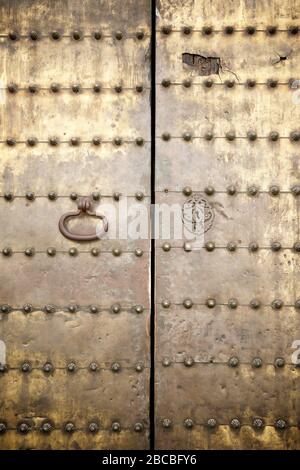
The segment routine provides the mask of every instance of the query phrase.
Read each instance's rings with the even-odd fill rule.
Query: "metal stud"
[[[5,192],[4,194],[4,198],[6,201],[10,201],[10,202],[12,201],[14,197],[12,192]]]
[[[30,430],[30,426],[26,423],[23,422],[18,425],[18,431],[23,434],[27,434]]]
[[[99,255],[100,253],[100,252],[99,248],[94,247],[94,248],[91,249],[91,255],[95,257]]]
[[[97,136],[95,136],[94,138],[93,136],[92,142],[95,146],[99,146],[101,143],[101,138]]]
[[[164,357],[162,361],[162,365],[165,367],[169,367],[171,365],[171,361],[168,357]]]
[[[99,201],[101,196],[100,192],[96,191],[94,191],[91,196],[93,197],[91,198],[95,201]]]
[[[166,35],[169,35],[171,33],[172,29],[170,25],[163,25],[161,29],[161,32]]]
[[[255,368],[260,368],[262,365],[262,359],[257,357],[253,359],[252,362],[252,367]]]
[[[4,373],[7,372],[8,368],[7,365],[0,363],[0,373]]]
[[[93,305],[91,305],[89,309],[90,313],[95,314],[99,312],[99,310],[97,306]]]
[[[227,250],[231,252],[232,252],[236,251],[237,247],[237,244],[234,242],[229,242],[227,245]]]
[[[168,252],[171,250],[171,247],[170,243],[166,242],[164,243],[163,243],[162,247],[163,251]]]
[[[28,91],[32,94],[34,94],[38,92],[38,86],[35,84],[30,84],[28,87]]]
[[[294,305],[296,309],[300,309],[300,298],[296,300]]]
[[[56,83],[52,83],[54,84],[51,84],[50,89],[53,93],[58,93],[60,90],[60,85]]]
[[[166,132],[165,131],[162,135],[162,139],[165,141],[169,141],[171,138],[171,137],[170,133]]]
[[[69,249],[69,255],[73,257],[78,255],[78,249],[74,247],[73,247]]]
[[[248,131],[247,133],[247,137],[249,141],[255,141],[257,138],[257,133],[254,131]]]
[[[231,185],[227,187],[227,194],[232,196],[236,194],[236,190],[237,191],[235,186],[233,185]]]
[[[89,432],[93,433],[94,434],[98,432],[99,430],[99,425],[97,423],[93,422],[91,422],[90,424],[89,422],[88,428]]]
[[[138,433],[142,432],[144,428],[142,423],[138,422],[139,423],[135,423],[134,427],[134,431]]]
[[[142,93],[144,88],[143,89],[143,85],[141,84],[137,85],[136,86],[136,90],[138,93]]]
[[[299,31],[299,27],[296,25],[292,25],[288,27],[288,33],[291,35],[297,35]]]
[[[276,196],[280,194],[280,187],[277,185],[273,185],[269,188],[269,192],[272,196]]]
[[[212,132],[209,131],[205,133],[204,136],[205,140],[210,141],[212,140],[214,136]]]
[[[247,189],[247,192],[249,196],[256,196],[258,193],[258,187],[254,185],[251,185],[253,186],[249,186]]]
[[[290,133],[290,140],[293,142],[298,142],[300,139],[300,132],[298,131],[294,131]]]
[[[234,141],[236,137],[236,135],[234,131],[228,131],[225,136],[227,137],[225,138],[229,141]]]
[[[205,247],[208,252],[212,252],[215,248],[215,243],[213,242],[206,242],[205,245]]]
[[[275,299],[271,304],[271,305],[274,310],[278,310],[282,308],[283,306],[283,301],[279,299]]]
[[[161,302],[163,308],[169,308],[171,304],[169,300],[165,299]],[[300,299],[299,301],[299,309],[300,307]]]
[[[77,41],[78,40],[82,39],[83,36],[81,32],[77,30],[76,30],[72,32],[72,35],[73,39]]]
[[[139,248],[135,249],[135,255],[138,257],[142,257],[143,255],[143,250]]]
[[[172,421],[170,419],[166,418],[165,417],[162,421],[162,425],[165,429],[169,429],[172,425]]]
[[[17,143],[15,139],[11,137],[9,137],[8,139],[7,137],[6,143],[9,147],[10,145],[11,147],[16,145],[16,143]]]
[[[185,79],[182,83],[185,88],[190,88],[192,84],[192,81],[189,79]]]
[[[202,31],[203,34],[208,36],[212,34],[213,33],[213,29],[212,26],[203,26]]]
[[[239,359],[237,357],[233,356],[234,357],[229,358],[228,362],[228,366],[232,368],[234,368],[238,366],[239,364]]]
[[[71,313],[76,313],[78,309],[78,306],[74,304],[72,304],[68,306],[68,311]]]
[[[135,312],[139,314],[143,313],[144,309],[142,305],[136,305],[134,308]]]
[[[123,89],[122,85],[116,85],[114,88],[116,93],[120,94],[121,92],[122,94]]]
[[[254,88],[256,84],[256,80],[254,79],[247,79],[246,82],[246,86],[249,88]]]
[[[54,40],[58,40],[62,37],[61,36],[60,32],[55,30],[56,31],[52,31],[51,34],[51,38]]]
[[[8,305],[1,305],[1,313],[9,313],[11,311],[11,307]]]
[[[116,31],[115,34],[115,38],[118,40],[122,40],[123,36],[123,33],[120,31]]]
[[[144,31],[140,30],[136,32],[136,37],[138,40],[142,40],[143,39],[145,35]]]
[[[31,367],[29,363],[28,362],[24,362],[21,366],[21,371],[25,373],[27,373],[31,371]]]
[[[252,424],[253,428],[257,430],[259,430],[263,429],[264,425],[264,421],[260,418],[254,418]]]
[[[193,301],[190,299],[188,298],[183,301],[183,306],[187,309],[188,309],[192,308],[193,304]]]
[[[49,140],[49,144],[52,146],[57,146],[59,143],[59,139],[56,137],[50,137]]]
[[[230,426],[231,428],[236,430],[240,428],[241,427],[241,423],[240,423],[239,419],[235,418],[230,421]]]
[[[245,32],[249,35],[254,35],[256,31],[256,28],[253,26],[248,26],[245,28]]]
[[[205,79],[203,83],[206,88],[211,88],[213,86],[214,82],[211,78],[207,78],[209,79]]]
[[[72,373],[76,371],[76,364],[73,362],[71,362],[67,364],[67,368],[68,372],[71,372]]]
[[[212,429],[216,428],[217,424],[217,423],[216,419],[212,418],[211,418],[207,420],[207,427],[211,429]]]
[[[38,40],[40,35],[39,34],[37,31],[31,31],[29,35],[31,40],[34,41]]]
[[[227,88],[233,88],[235,85],[235,81],[230,79],[227,80],[226,79],[224,83]]]
[[[273,25],[274,26],[270,25],[272,26],[267,26],[266,30],[267,32],[267,34],[271,36],[276,34],[277,30],[277,26]]]
[[[258,309],[259,307],[260,309],[261,303],[258,299],[252,299],[249,304],[250,308],[252,308],[254,310]]]
[[[45,306],[44,309],[45,313],[55,313],[55,307],[52,305],[49,304]]]
[[[10,31],[12,32],[9,32],[8,36],[11,41],[15,41],[19,39],[19,37],[20,37],[18,32],[14,31]]]
[[[135,139],[136,145],[141,146],[145,145],[144,144],[144,139],[142,137],[138,137]]]
[[[171,82],[169,79],[163,79],[161,83],[161,84],[164,88],[168,88],[170,86]]]
[[[189,132],[184,132],[182,136],[183,140],[188,142],[192,140],[192,134]]]
[[[54,368],[52,364],[50,362],[46,362],[43,366],[43,372],[48,373],[49,373],[53,372]]]
[[[193,247],[192,248],[192,244],[188,242],[185,242],[183,246],[184,250],[184,251],[189,252],[191,252]]]
[[[69,433],[73,433],[75,431],[75,427],[74,423],[70,422],[69,422],[65,424],[64,428],[65,432]]]
[[[33,201],[35,199],[35,195],[34,192],[28,191],[27,191],[25,196],[27,200]]]
[[[112,426],[111,428],[113,432],[120,432],[121,428],[120,423],[116,422],[114,422],[113,424],[112,422]]]
[[[271,132],[270,132],[269,136],[269,140],[272,141],[278,141],[279,137],[279,133],[277,131],[273,131]]]
[[[74,94],[75,93],[79,93],[81,90],[81,86],[78,84],[73,84],[71,88]]]
[[[285,363],[285,359],[281,357],[276,357],[278,358],[275,358],[274,364],[277,368],[281,368],[284,367]]]
[[[230,26],[226,26],[224,29],[224,33],[228,35],[230,35],[234,33],[235,29],[233,26],[229,25]]]
[[[300,241],[296,242],[295,242],[293,246],[294,251],[298,253],[300,252]]]
[[[257,252],[259,248],[259,247],[258,243],[254,242],[252,242],[248,245],[250,246],[248,247],[250,252]]]
[[[40,432],[46,433],[50,433],[52,430],[52,426],[50,422],[44,422],[41,426],[40,430],[42,431]]]
[[[116,362],[112,364],[111,367],[112,372],[116,372],[115,373],[120,371],[121,369],[121,367],[119,363]]]
[[[192,188],[188,186],[186,187],[184,187],[182,191],[185,196],[190,196],[192,193]]]
[[[33,310],[33,306],[30,304],[25,304],[22,309],[24,313],[31,313]]]
[[[0,434],[4,434],[6,432],[7,428],[6,423],[2,422],[0,422]]]
[[[210,298],[206,300],[206,306],[209,308],[214,308],[216,305],[216,300],[212,298]]]
[[[7,88],[10,93],[13,94],[17,93],[18,89],[18,86],[16,85],[17,84],[12,83],[8,84]]]
[[[117,146],[121,146],[122,144],[122,138],[118,137],[116,137],[113,139],[113,143]]]
[[[282,419],[278,419],[275,423],[275,428],[279,430],[283,430],[287,427],[287,423],[286,421]]]
[[[53,200],[52,201],[57,199],[57,193],[53,191],[52,191],[48,193],[48,196],[49,200]]]
[[[51,247],[47,248],[47,254],[52,257],[54,257],[56,254],[56,249],[54,247]]]
[[[95,372],[99,370],[99,367],[97,363],[95,362],[91,362],[93,363],[90,363],[89,367],[90,371]]]
[[[80,138],[76,137],[72,137],[70,140],[70,145],[75,146],[79,146],[80,144]]]
[[[267,82],[267,86],[270,88],[276,88],[278,84],[278,80],[272,79],[268,79]]]
[[[186,357],[184,360],[184,364],[186,367],[190,367],[194,365],[195,362],[193,358],[191,357]]]
[[[34,248],[30,247],[32,248],[26,248],[24,252],[25,255],[29,257],[30,257],[34,256],[35,252]]]
[[[95,40],[100,40],[102,38],[102,34],[101,31],[97,30],[93,32],[93,36]]]
[[[228,300],[228,307],[231,309],[236,309],[238,307],[238,303],[237,299],[232,298]]]
[[[280,242],[276,241],[275,241],[271,243],[271,249],[273,252],[277,252],[281,250],[282,246]]]
[[[116,247],[117,248],[113,248],[112,253],[115,257],[119,257],[122,253],[122,250],[121,249]]]
[[[137,363],[135,368],[136,372],[140,372],[139,373],[143,371],[144,369],[144,367],[142,363]]]
[[[205,194],[209,195],[213,195],[215,192],[215,191],[214,187],[210,186],[208,186],[204,188],[204,190]]]
[[[191,418],[187,418],[186,420],[185,418],[184,424],[185,428],[189,429],[193,428],[194,424],[193,420]]]
[[[7,257],[12,255],[13,253],[12,249],[10,247],[6,247],[2,249],[2,253],[4,256],[8,256]]]
[[[117,192],[114,192],[113,194],[113,198],[115,201],[119,201],[121,196],[121,193]]]

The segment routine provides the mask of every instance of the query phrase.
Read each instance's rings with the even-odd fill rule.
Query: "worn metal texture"
[[[142,203],[148,207],[150,200],[150,128],[149,85],[150,1],[89,0],[73,1],[8,0],[0,2],[0,105],[1,139],[0,178],[1,247],[0,338],[6,345],[6,357],[0,368],[0,395],[1,449],[148,449],[149,428],[149,241],[113,238],[85,242],[68,240],[59,232],[58,223],[64,213],[76,210],[80,195],[92,200],[92,211],[109,204],[118,212]],[[84,214],[67,224],[70,230],[82,235],[94,229],[96,220]],[[110,236],[114,227],[113,218],[107,215]]]
[[[182,205],[194,196],[205,198],[214,215],[212,226],[205,232],[202,249],[193,245],[193,241],[166,236],[156,244],[156,447],[160,449],[300,449],[299,417],[300,409],[299,368],[295,362],[295,340],[299,339],[299,200],[299,106],[297,82],[299,71],[299,35],[300,1],[196,1],[162,0],[157,2],[157,52],[156,199],[161,203]]]

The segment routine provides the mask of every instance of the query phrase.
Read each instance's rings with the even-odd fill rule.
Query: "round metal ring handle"
[[[103,215],[90,210],[91,206],[91,201],[87,198],[80,198],[78,202],[78,210],[76,211],[68,212],[61,216],[59,223],[59,229],[63,236],[71,240],[78,241],[92,241],[100,239],[108,230],[108,223],[107,218]],[[102,228],[100,231],[96,231],[92,233],[82,234],[78,234],[70,231],[67,226],[67,222],[72,218],[76,217],[82,214],[84,213],[90,216],[99,218],[102,222]]]

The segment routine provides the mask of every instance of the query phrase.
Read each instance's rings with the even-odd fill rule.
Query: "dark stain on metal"
[[[219,57],[207,57],[199,54],[183,53],[182,56],[182,62],[193,68],[197,70],[201,76],[207,76],[213,74],[219,74],[220,67],[221,65]]]

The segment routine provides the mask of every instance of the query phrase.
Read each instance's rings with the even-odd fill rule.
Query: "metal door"
[[[106,239],[86,242],[66,239],[59,231],[58,222],[65,213],[77,210],[78,203],[84,213],[87,207],[80,197],[87,196],[94,209],[110,203],[117,209],[126,198],[129,208],[133,203],[149,205],[150,185],[149,52],[150,28],[150,1],[80,0],[66,2],[59,0],[2,0],[0,4],[1,31],[0,46],[0,123],[0,169],[1,248],[0,271],[0,363],[0,449],[144,449],[148,447],[149,415],[149,337],[147,331],[149,315],[149,244],[148,240]],[[73,233],[82,235],[91,230],[92,217],[82,215],[67,228]],[[108,235],[113,226],[108,217]]]
[[[299,35],[300,1],[249,1],[159,0],[157,4],[157,54],[156,201],[166,203],[180,203],[184,222],[184,203],[196,205],[205,202],[205,210],[204,245],[200,250],[191,241],[165,240],[156,244],[156,447],[163,449],[296,449],[300,443],[299,366],[299,288],[299,205],[300,183],[299,150],[300,135],[299,66]]]

